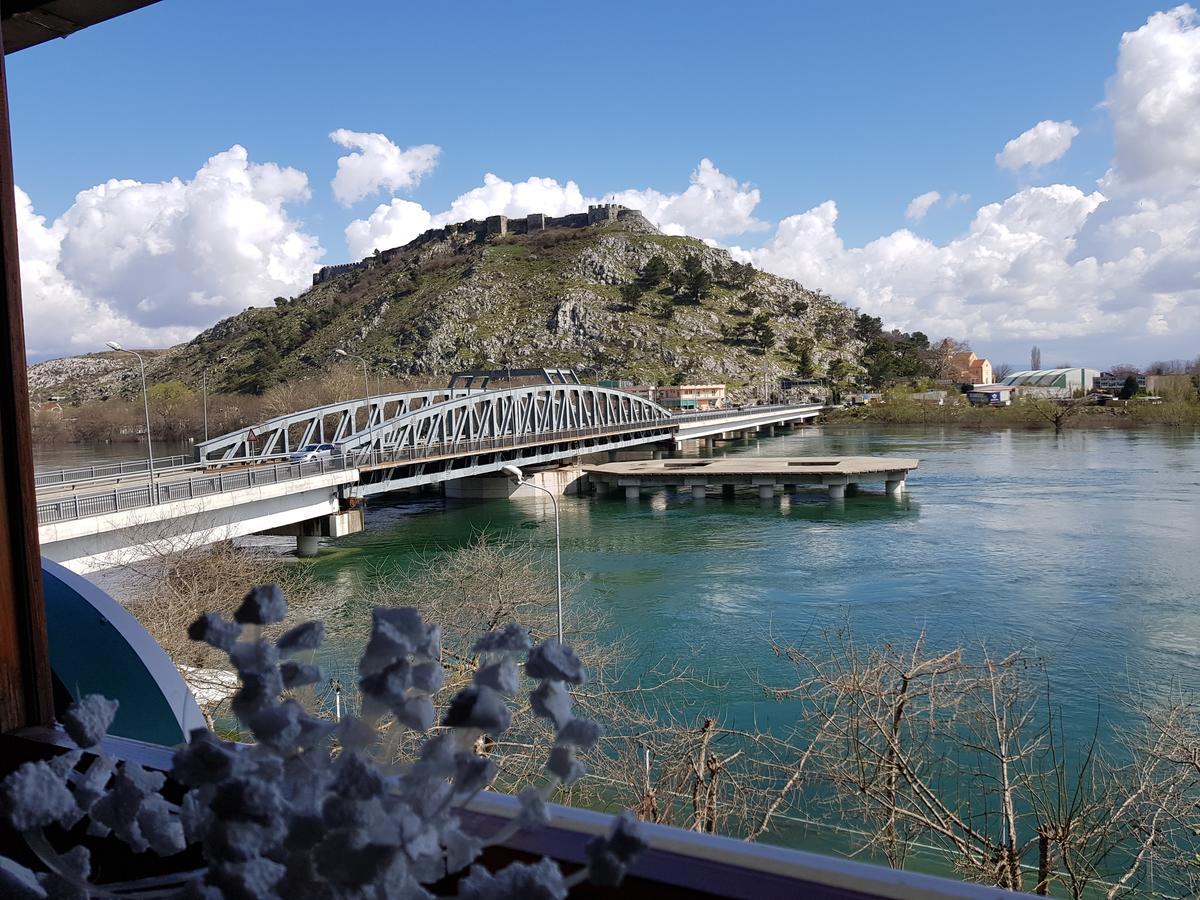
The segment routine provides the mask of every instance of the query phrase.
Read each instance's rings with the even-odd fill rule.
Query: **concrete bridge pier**
[[[775,492],[775,484],[758,484],[760,500],[768,501],[773,500]]]
[[[898,499],[903,496],[905,488],[905,479],[902,473],[889,473],[885,485],[886,495],[894,499]]]
[[[638,502],[640,497],[640,488],[636,485],[627,485],[625,488],[625,497],[627,501]]]
[[[320,537],[316,535],[298,535],[296,538],[296,555],[301,558],[309,558],[316,557],[319,552],[319,545]]]
[[[829,479],[824,482],[827,488],[829,499],[835,501],[844,499],[847,491],[848,479],[842,478],[840,479]]]
[[[703,439],[704,443],[704,450],[712,451],[715,447],[715,438],[710,436]]]
[[[776,427],[774,424],[765,426],[765,431],[768,437],[776,437]]]
[[[706,498],[707,486],[706,484],[693,484],[691,487],[693,499],[698,501],[702,501]]]

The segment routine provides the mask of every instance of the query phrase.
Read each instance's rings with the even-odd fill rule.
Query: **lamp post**
[[[207,404],[208,395],[207,382],[208,375],[211,367],[205,367],[202,373],[202,394],[204,438],[207,442],[209,438],[209,430]],[[229,356],[223,355],[218,357],[217,362],[219,363],[227,360]]]
[[[364,379],[366,419],[365,428],[369,428],[371,421],[369,380],[368,371],[368,365],[366,359],[360,356],[349,353],[343,349],[337,348],[333,352],[340,356],[356,359],[362,363]]]
[[[151,487],[151,494],[153,494],[154,463],[147,386],[145,372],[144,361],[140,354],[135,351],[126,349],[119,343],[115,341],[107,341],[107,346],[117,352],[129,353],[135,356],[139,362],[143,392],[146,434],[148,453],[148,471]]]
[[[561,544],[561,537],[559,513],[557,498],[554,492],[540,485],[535,484],[526,480],[521,469],[514,465],[509,464],[502,466],[501,471],[515,479],[518,485],[526,485],[545,493],[551,498],[555,519],[556,569],[557,603],[557,619],[558,639],[561,645],[563,641]]]

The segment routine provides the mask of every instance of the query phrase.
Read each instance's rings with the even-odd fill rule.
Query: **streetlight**
[[[148,458],[148,472],[151,484],[151,492],[153,489],[154,463],[147,386],[145,372],[144,361],[140,354],[135,351],[126,349],[119,343],[115,341],[109,341],[105,343],[112,351],[129,353],[135,356],[139,362],[143,392]]]
[[[367,363],[366,359],[361,356],[350,354],[346,351],[336,347],[333,352],[337,355],[358,360],[362,363],[364,376],[366,421],[365,428],[369,428],[371,421],[369,381]]]
[[[202,372],[203,419],[204,427],[204,438],[207,442],[209,438],[209,431],[207,405],[208,392],[207,385],[208,374],[211,367],[206,367]],[[223,355],[217,358],[218,363],[226,361],[229,356]]]
[[[553,507],[555,519],[556,561],[557,591],[557,617],[558,639],[561,645],[563,641],[562,593],[561,540],[559,513],[557,498],[554,492],[540,485],[527,481],[521,469],[511,464],[507,464],[501,467],[501,471],[516,480],[518,485],[525,485],[544,492],[550,497]]]

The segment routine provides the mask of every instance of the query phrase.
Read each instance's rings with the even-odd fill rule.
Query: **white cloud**
[[[1062,122],[1043,120],[1017,137],[1007,142],[1003,150],[994,157],[1001,168],[1016,170],[1027,167],[1036,168],[1061,158],[1067,151],[1079,131],[1070,121]]]
[[[341,146],[358,151],[339,158],[337,172],[331,183],[334,195],[339,202],[348,206],[382,189],[393,192],[415,187],[425,175],[434,169],[442,149],[436,145],[426,144],[402,149],[382,134],[356,132],[339,128],[330,134],[330,139]]]
[[[519,217],[538,211],[554,217],[580,212],[601,199],[585,196],[574,180],[563,184],[550,177],[533,177],[514,183],[488,172],[480,185],[455,198],[447,210],[432,215],[417,204],[397,199],[379,206],[367,219],[354,220],[345,230],[350,257],[359,258],[375,250],[402,245],[430,227],[496,215]],[[653,189],[617,191],[602,199],[638,209],[656,226],[670,234],[684,234],[710,240],[769,227],[752,215],[760,199],[759,191],[720,172],[710,160],[704,158],[691,174],[689,187],[680,194],[667,194]]]
[[[435,216],[435,225],[440,225],[472,219],[483,219],[491,215],[502,215],[516,217],[538,212],[551,216],[560,216],[581,211],[593,200],[586,200],[574,180],[562,185],[553,178],[533,177],[521,182],[509,182],[491,173],[486,173],[483,185],[470,190],[453,200],[449,209]]]
[[[763,248],[736,251],[767,269],[796,278],[899,326],[981,340],[1109,336],[1113,340],[1140,336],[1195,342],[1200,336],[1200,30],[1191,7],[1153,15],[1143,27],[1122,37],[1115,77],[1109,83],[1106,103],[1114,128],[1116,158],[1099,191],[1061,184],[1024,189],[1002,202],[980,207],[966,233],[940,246],[903,229],[856,248],[847,248],[837,230],[837,206],[832,200],[782,221]],[[1009,143],[997,161],[1011,168],[1036,167],[1061,157],[1077,132],[1072,124],[1046,121]],[[909,204],[910,219],[951,198],[931,201],[932,191]]]
[[[908,220],[918,222],[925,217],[930,209],[942,199],[940,192],[933,190],[919,195],[911,200],[907,207],[905,215]]]
[[[1107,86],[1106,104],[1114,123],[1114,164],[1104,181],[1105,191],[1131,190],[1170,191],[1194,189],[1200,179],[1200,32],[1195,9],[1185,5],[1151,16],[1144,26],[1122,37],[1116,73]]]
[[[164,346],[190,337],[203,328],[250,305],[267,305],[276,295],[296,293],[308,285],[322,251],[314,237],[304,234],[284,209],[286,204],[308,198],[307,176],[295,169],[249,162],[246,150],[237,145],[208,159],[192,179],[153,183],[114,179],[79,193],[71,207],[51,225],[35,213],[27,195],[17,195],[21,205],[18,221],[29,354],[41,356],[98,349],[110,338],[144,346]]]
[[[719,239],[769,227],[767,223],[754,218],[753,213],[760,201],[760,191],[723,173],[706,157],[691,174],[689,187],[682,194],[664,194],[652,189],[618,191],[605,199],[641,210],[652,223],[668,234],[684,234],[700,238]]]
[[[396,198],[387,204],[380,204],[367,219],[354,220],[345,230],[347,244],[352,259],[360,259],[373,253],[376,249],[381,250],[404,245],[429,228],[433,227],[432,216],[417,203]]]

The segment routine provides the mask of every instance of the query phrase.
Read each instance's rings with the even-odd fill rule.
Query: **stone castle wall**
[[[642,217],[641,212],[615,203],[590,205],[586,212],[557,217],[534,213],[517,219],[501,215],[491,216],[483,220],[473,219],[424,232],[405,246],[380,251],[358,262],[323,267],[313,275],[313,286],[322,283],[352,271],[364,270],[388,263],[407,247],[418,247],[431,241],[448,239],[452,235],[473,235],[475,239],[485,239],[488,235],[528,234],[555,228],[581,228]]]

